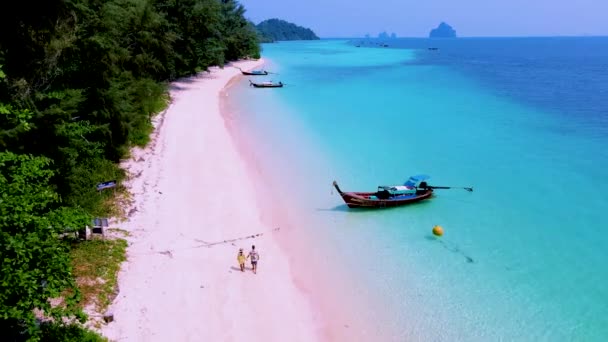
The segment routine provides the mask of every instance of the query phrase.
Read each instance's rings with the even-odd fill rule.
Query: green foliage
[[[79,315],[76,304],[80,296],[75,286],[67,247],[57,238],[59,233],[80,228],[90,221],[91,215],[104,216],[111,213],[112,191],[98,193],[94,187],[99,182],[124,179],[124,173],[116,165],[132,145],[146,145],[152,130],[151,117],[168,105],[167,85],[169,81],[244,57],[258,58],[260,53],[257,34],[252,23],[245,19],[243,6],[233,0],[51,0],[38,2],[11,2],[0,6],[0,139],[0,330],[11,336],[39,337],[41,329],[35,323],[34,309],[41,309],[45,316],[57,319]],[[63,305],[51,307],[48,299],[65,294]]]
[[[1,248],[0,261],[0,322],[0,326],[6,325],[19,326],[33,336],[37,336],[38,329],[33,309],[39,309],[48,317],[56,319],[67,316],[83,318],[76,306],[79,295],[72,277],[70,261],[66,246],[58,238],[58,234],[65,230],[81,227],[91,219],[81,211],[66,207],[59,207],[59,197],[52,189],[49,182],[54,172],[48,169],[50,162],[48,158],[2,152],[0,158],[0,244]],[[64,296],[64,306],[51,306],[48,298],[57,298],[67,290],[73,294]]]
[[[20,132],[28,132],[31,128],[29,121],[32,117],[32,112],[27,109],[21,109],[19,110],[14,108],[10,105],[0,103],[0,115],[4,115],[4,121],[10,126],[12,126],[13,135]],[[11,131],[3,131],[2,135],[10,136]]]
[[[234,60],[244,56],[255,58],[260,58],[260,52],[258,42],[257,32],[254,25],[244,18],[245,10],[243,6],[232,0],[224,0],[222,10],[224,21],[222,32],[225,42],[226,47],[225,52],[226,59],[230,60]]]
[[[264,43],[269,43],[277,41],[300,40],[318,40],[319,38],[311,29],[302,27],[286,21],[278,19],[269,19],[261,22],[256,26],[260,41]]]
[[[124,178],[124,171],[108,160],[104,159],[93,159],[76,166],[64,181],[70,186],[69,195],[65,197],[64,203],[72,207],[79,207],[94,216],[113,216],[112,206],[104,205],[113,199],[113,190],[106,190],[99,193],[94,185],[104,181],[113,180],[122,181]]]
[[[42,337],[41,342],[106,342],[107,340],[96,333],[80,326],[76,324],[64,325],[49,323],[41,324],[41,333]]]

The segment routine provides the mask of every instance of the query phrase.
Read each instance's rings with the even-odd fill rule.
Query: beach
[[[264,61],[235,63],[243,69],[264,67],[274,74],[260,78],[286,82],[283,89],[255,89],[231,66],[172,83],[170,107],[154,119],[156,129],[146,150],[135,149],[123,166],[130,176],[126,184],[132,195],[127,222],[114,225],[129,231],[128,259],[119,275],[119,295],[111,306],[115,320],[101,328],[111,340],[232,340],[373,341],[601,340],[606,334],[605,292],[598,285],[608,277],[605,269],[607,237],[589,228],[603,222],[607,186],[602,173],[607,164],[605,116],[600,115],[604,98],[583,96],[607,78],[576,62],[584,55],[605,66],[605,38],[537,39],[540,48],[527,52],[547,61],[542,68],[520,56],[529,39],[432,41],[442,51],[449,50],[451,58],[426,50],[428,40],[396,40],[394,49],[359,49],[344,41],[288,42],[264,45]],[[429,174],[433,185],[454,188],[438,190],[430,200],[402,208],[382,210],[350,210],[331,186],[334,179],[347,191],[369,191],[380,185],[398,185],[414,174]],[[254,243],[261,255],[258,275],[240,271],[235,259],[239,247],[247,253]],[[554,79],[596,80],[587,87],[567,87],[567,96],[556,96],[559,86],[541,86]],[[554,185],[568,179],[586,202],[564,201],[574,187]],[[483,63],[471,64],[472,51],[493,51],[479,58]],[[571,57],[561,55],[577,44],[588,47]],[[445,234],[438,238],[431,233],[435,224],[443,226]],[[408,131],[406,136],[394,133],[391,128]],[[461,186],[474,187],[475,192],[462,191]],[[531,74],[538,79],[526,86]]]
[[[122,163],[130,176],[125,184],[132,196],[127,221],[116,224],[128,232],[127,261],[123,264],[119,277],[119,293],[109,309],[114,315],[114,321],[102,327],[102,334],[114,341],[286,341],[318,341],[319,319],[310,301],[294,282],[288,256],[276,241],[282,227],[269,226],[261,220],[252,178],[229,133],[220,111],[220,93],[240,72],[236,67],[246,70],[260,67],[264,60],[237,62],[222,69],[216,68],[191,78],[180,80],[171,84],[171,103],[167,110],[154,119],[156,128],[150,144],[144,150],[134,149],[130,158]],[[241,247],[247,255],[253,244],[260,255],[258,274],[254,274],[248,261],[245,273],[238,268],[237,253]]]

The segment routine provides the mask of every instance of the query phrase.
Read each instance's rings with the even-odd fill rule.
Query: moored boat
[[[281,82],[276,82],[268,81],[256,83],[250,80],[250,86],[252,86],[258,88],[278,88],[283,87],[284,84]]]
[[[432,197],[434,189],[449,189],[453,187],[437,186],[431,186],[425,181],[431,177],[424,175],[417,175],[409,178],[403,185],[383,186],[378,186],[377,192],[345,192],[341,190],[336,181],[333,182],[333,185],[346,203],[351,208],[381,208],[399,206],[418,202]],[[473,188],[463,187],[468,191],[473,191]]]
[[[261,76],[270,74],[267,72],[269,71],[261,70],[257,70],[245,71],[241,70],[241,71],[243,75],[254,76]]]

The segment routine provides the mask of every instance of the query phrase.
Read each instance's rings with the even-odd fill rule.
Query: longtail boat
[[[278,88],[283,87],[284,84],[281,82],[276,83],[276,82],[267,81],[258,83],[252,82],[250,79],[250,86],[252,86],[258,88]]]
[[[267,75],[270,73],[267,71],[263,70],[259,70],[245,71],[241,70],[241,71],[243,75],[254,76],[260,76]]]
[[[399,206],[418,202],[432,197],[434,189],[450,189],[456,187],[438,186],[431,186],[425,181],[431,177],[425,175],[416,175],[409,178],[403,185],[379,186],[377,192],[343,192],[334,180],[333,185],[349,208],[381,208]],[[471,192],[474,190],[469,187],[458,187]]]

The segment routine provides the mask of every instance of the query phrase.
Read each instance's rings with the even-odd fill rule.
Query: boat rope
[[[473,258],[469,256],[462,251],[456,246],[448,246],[443,239],[439,239],[440,244],[446,249],[451,252],[462,255],[467,261],[469,263],[473,263],[475,262]]]
[[[209,247],[208,248],[218,245],[230,243],[243,240],[251,239],[262,236],[266,233],[274,232],[280,230],[280,226],[276,228],[269,231],[245,236],[222,241],[212,242],[207,242],[200,240],[195,240],[202,243],[201,245],[195,246],[191,248]]]
[[[475,205],[478,204],[470,200],[463,200],[459,198],[454,198],[442,196],[441,199],[443,201],[449,201],[461,203]]]
[[[175,252],[187,250],[204,247],[210,248],[218,245],[222,245],[244,240],[252,239],[263,236],[264,234],[279,231],[281,227],[277,227],[277,228],[267,231],[235,238],[213,242],[208,242],[197,239],[193,239],[196,241],[200,243],[200,244],[194,246],[175,249],[171,249],[159,251],[154,251],[147,253],[138,253],[134,255],[153,255],[158,254],[165,255],[171,258],[173,257],[173,253]]]

